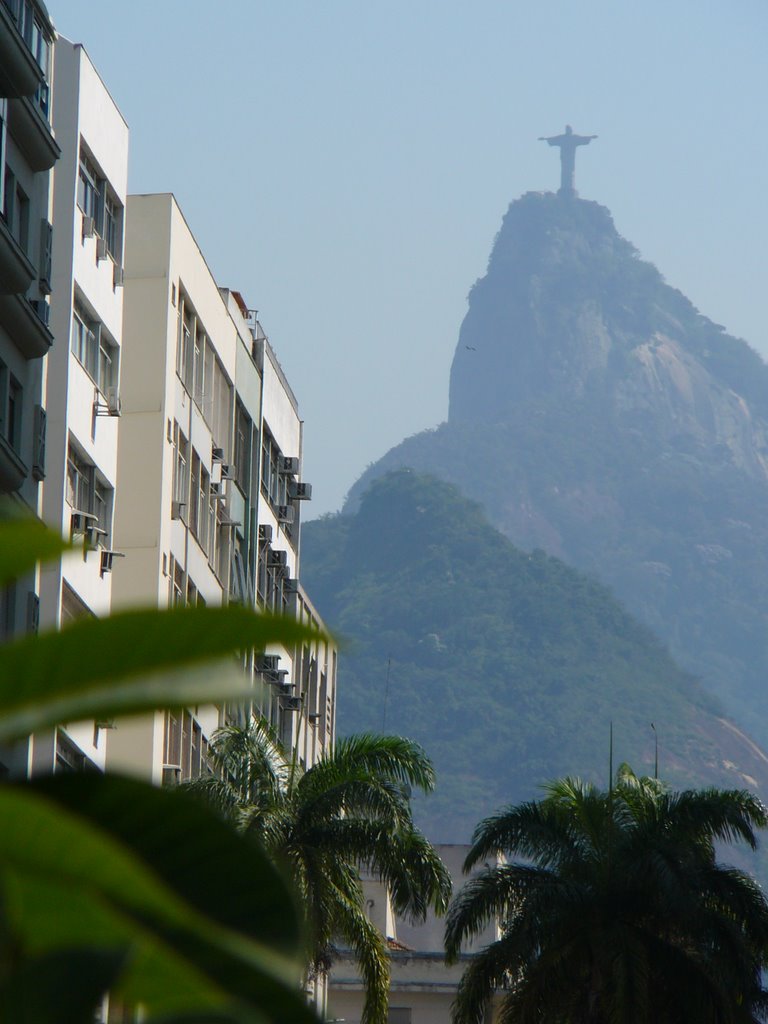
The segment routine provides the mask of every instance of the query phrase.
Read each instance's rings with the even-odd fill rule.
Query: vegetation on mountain
[[[213,1024],[274,1024],[288,1020],[310,1024],[314,1019],[299,988],[304,942],[292,891],[262,851],[190,797],[135,780],[93,772],[0,781],[0,1024],[91,1024],[105,994],[142,1010],[142,1021],[180,1024],[204,1020]],[[108,619],[80,621],[59,632],[21,638],[0,647],[0,740],[4,743],[25,742],[30,730],[54,729],[62,720],[105,719],[167,707],[244,698],[247,691],[241,672],[227,670],[238,650],[272,642],[297,643],[309,632],[294,622],[258,616],[241,608],[199,608],[122,613]],[[0,523],[0,587],[31,571],[39,560],[63,554],[68,546],[37,522],[12,518]]]
[[[503,858],[497,866],[481,869],[458,893],[447,916],[446,947],[449,960],[456,961],[462,944],[496,920],[501,923],[501,936],[477,954],[464,972],[453,1010],[453,1024],[481,1024],[494,991],[502,988],[502,1020],[523,1024],[556,1021],[608,1024],[619,1022],[678,1024],[684,1021],[710,1021],[714,1024],[749,1024],[765,1018],[768,1001],[761,974],[768,960],[768,902],[752,878],[716,862],[714,846],[741,840],[754,848],[757,831],[768,823],[765,807],[746,791],[709,789],[672,792],[654,778],[638,777],[624,764],[607,792],[568,776],[548,785],[544,799],[505,808],[478,825],[464,871],[476,869],[492,855]]]
[[[418,819],[434,841],[459,842],[468,837],[478,818],[506,800],[532,798],[539,779],[575,772],[596,782],[607,777],[611,721],[619,755],[645,767],[653,765],[655,722],[664,774],[680,786],[744,784],[740,771],[760,773],[760,758],[748,762],[749,751],[720,719],[718,707],[696,681],[677,667],[661,644],[599,584],[542,552],[521,552],[491,526],[478,505],[461,496],[452,485],[407,470],[376,479],[353,516],[330,516],[305,525],[303,533],[303,576],[330,626],[347,642],[340,660],[338,726],[341,734],[384,729],[407,735],[429,749],[439,778],[435,794],[417,803]]]
[[[413,823],[409,798],[411,786],[428,793],[434,786],[434,771],[421,747],[395,736],[354,735],[343,740],[306,771],[296,759],[287,757],[264,724],[252,722],[245,727],[231,726],[218,730],[212,737],[209,754],[216,773],[191,782],[184,788],[205,800],[261,846],[290,880],[304,909],[313,973],[326,972],[332,960],[335,940],[347,941],[357,960],[366,989],[361,1024],[386,1024],[389,986],[389,957],[385,940],[366,915],[359,868],[386,882],[395,911],[416,921],[423,920],[430,907],[444,913],[451,895],[451,877],[428,841]]]
[[[484,507],[493,524],[526,551],[541,548],[601,580],[668,646],[674,658],[722,701],[726,710],[761,743],[768,746],[768,518],[762,512],[768,505],[768,365],[746,344],[703,316],[617,233],[607,210],[595,203],[531,193],[511,205],[495,243],[486,275],[473,287],[452,365],[449,422],[404,441],[367,470],[352,490],[345,510],[352,513],[373,478],[405,466],[449,480]]]

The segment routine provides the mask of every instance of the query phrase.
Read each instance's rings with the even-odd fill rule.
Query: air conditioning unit
[[[235,479],[235,470],[231,465],[221,463],[221,481],[230,480]]]
[[[93,514],[84,511],[74,510],[71,515],[71,534],[85,534],[89,526],[97,522],[97,517]]]
[[[113,277],[113,285],[115,288],[124,286],[124,268],[115,264],[114,268]]]
[[[99,237],[97,239],[96,252],[97,260],[100,261],[107,259],[109,254],[106,239]]]
[[[95,222],[93,217],[87,215],[83,215],[82,224],[82,237],[85,238],[93,237],[95,234]]]
[[[119,417],[121,414],[121,400],[117,386],[111,385],[106,388],[105,396],[108,412],[110,416]]]
[[[295,510],[292,505],[280,505],[276,507],[276,516],[279,522],[287,524],[292,524],[295,520]]]
[[[219,500],[223,500],[225,497],[220,483],[210,483],[210,496],[215,499]]]
[[[221,447],[212,446],[212,463],[219,463],[223,462],[224,456],[224,449]]]
[[[302,708],[303,698],[299,696],[289,696],[284,698],[283,697],[282,706],[285,711],[297,712]]]
[[[162,767],[162,786],[175,786],[179,784],[181,780],[181,765],[175,764],[164,764]]]
[[[282,550],[270,550],[268,554],[268,566],[284,568],[287,566],[287,560],[288,556],[286,551]]]
[[[296,457],[289,457],[281,456],[279,462],[279,472],[286,475],[297,474],[299,471],[299,459]]]
[[[294,578],[288,578],[284,580],[283,585],[284,591],[289,594],[294,594],[298,593],[299,587],[299,580]]]
[[[111,550],[102,550],[100,560],[100,575],[103,577],[105,573],[111,573],[113,566],[113,562],[115,558],[121,558],[126,556],[122,553]]]
[[[49,326],[50,316],[50,307],[47,301],[43,299],[34,299],[29,301],[38,319],[47,327]]]
[[[265,654],[260,657],[260,666],[262,671],[276,672],[278,670],[281,657],[280,655],[267,655]]]
[[[258,538],[260,542],[269,542],[272,540],[273,532],[271,525],[259,525],[258,530]]]
[[[174,500],[171,504],[171,519],[180,520],[183,518],[184,511],[186,507],[187,502]]]
[[[85,547],[89,550],[96,550],[99,546],[102,538],[107,536],[107,531],[99,527],[94,523],[90,523],[86,525],[84,532],[84,539]]]
[[[289,486],[289,493],[292,499],[297,500],[310,500],[312,496],[312,485],[308,483],[291,483]]]

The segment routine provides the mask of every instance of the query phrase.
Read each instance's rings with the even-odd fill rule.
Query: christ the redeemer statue
[[[575,153],[578,146],[588,145],[597,135],[585,136],[575,135],[570,125],[566,125],[564,134],[551,137],[540,137],[538,141],[547,141],[550,146],[556,146],[560,147],[561,171],[561,186],[558,194],[568,197],[576,196],[574,185]]]

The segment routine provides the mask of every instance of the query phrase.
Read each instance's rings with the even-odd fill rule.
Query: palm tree
[[[768,905],[758,885],[742,871],[716,863],[715,844],[741,840],[755,848],[755,830],[767,826],[766,810],[757,798],[744,791],[702,790],[671,793],[655,779],[639,778],[624,764],[608,793],[570,777],[548,784],[545,799],[510,807],[478,824],[464,870],[468,871],[492,855],[501,855],[500,864],[483,870],[463,887],[449,910],[445,946],[449,960],[456,960],[461,946],[494,920],[500,923],[500,938],[479,952],[464,973],[453,1009],[453,1024],[481,1024],[495,990],[503,990],[500,1021],[518,1024],[689,1024],[738,1024],[763,1020],[768,1005],[760,977],[768,952]]]
[[[365,915],[360,875],[360,865],[387,884],[395,912],[414,920],[423,920],[430,907],[440,914],[446,911],[451,892],[450,876],[431,845],[413,823],[409,799],[412,786],[428,793],[434,786],[434,769],[421,748],[405,738],[361,734],[344,739],[306,771],[295,758],[288,760],[266,723],[251,720],[246,726],[225,726],[213,735],[209,750],[215,774],[187,784],[246,833],[255,837],[292,880],[304,911],[310,940],[309,958],[312,972],[327,972],[337,938],[348,942],[357,960],[366,990],[362,1024],[382,1024],[386,1021],[389,983],[389,956],[385,940]]]

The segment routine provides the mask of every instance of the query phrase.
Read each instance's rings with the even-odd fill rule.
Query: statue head
[[[565,133],[569,135],[573,133],[572,127],[570,125],[566,125],[565,129]]]

